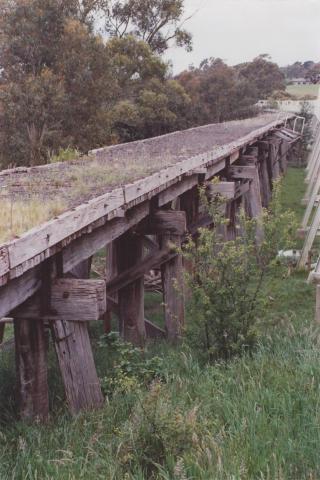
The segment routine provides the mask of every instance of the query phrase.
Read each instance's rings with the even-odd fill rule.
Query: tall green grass
[[[253,354],[238,358],[229,363],[204,364],[185,344],[175,349],[165,344],[149,345],[141,355],[147,361],[156,356],[161,358],[161,378],[152,382],[120,382],[120,388],[108,394],[103,410],[70,418],[64,404],[61,385],[54,357],[50,354],[50,383],[52,415],[48,425],[25,424],[14,417],[14,371],[12,354],[0,353],[0,480],[15,480],[141,479],[266,480],[314,480],[320,478],[319,444],[320,440],[320,356],[318,331],[311,326],[314,313],[314,287],[306,284],[306,274],[298,272],[288,278],[285,269],[278,267],[269,278],[266,286],[269,301],[265,311],[259,344]],[[119,364],[125,356],[124,350],[117,351],[107,346],[99,346],[100,328],[95,326],[92,337],[99,375],[107,381],[112,376],[114,363]],[[301,215],[299,201],[303,192],[303,171],[290,169],[285,182],[283,204],[293,207]],[[149,295],[147,305],[149,313],[160,319],[160,312]]]

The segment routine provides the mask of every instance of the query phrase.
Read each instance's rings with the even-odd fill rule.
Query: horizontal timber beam
[[[213,197],[219,195],[224,198],[227,199],[232,199],[235,197],[236,187],[235,182],[232,182],[222,181],[218,183],[211,183],[207,185],[207,192],[209,196]]]
[[[102,280],[72,279],[63,278],[55,280],[51,287],[51,298],[49,299],[50,305],[49,311],[45,313],[42,312],[40,294],[37,294],[11,313],[14,318],[53,320],[57,319],[67,321],[75,321],[80,322],[95,321],[99,320],[106,310],[106,282]]]
[[[231,178],[238,179],[254,179],[256,175],[257,169],[255,166],[233,166],[229,168],[228,172]]]
[[[170,234],[181,235],[185,234],[187,229],[186,224],[186,212],[182,211],[172,210],[159,210],[152,213],[140,224],[136,230],[136,232],[142,233],[145,235],[158,235],[167,233]]]
[[[146,257],[138,264],[128,269],[121,273],[113,279],[108,282],[106,287],[108,296],[112,294],[125,287],[136,280],[142,277],[147,272],[176,257],[177,253],[173,251],[170,247],[166,247],[155,253],[150,254]]]

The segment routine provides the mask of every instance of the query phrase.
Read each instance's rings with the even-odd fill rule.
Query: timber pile
[[[48,334],[50,330],[58,359],[70,411],[75,414],[81,410],[99,407],[103,401],[99,380],[96,372],[88,330],[88,322],[104,321],[105,332],[110,331],[111,314],[116,314],[119,320],[119,330],[124,339],[138,345],[143,345],[147,337],[156,339],[165,337],[171,342],[177,342],[183,333],[185,308],[183,276],[184,265],[179,251],[187,235],[196,235],[199,227],[212,227],[212,219],[204,212],[200,202],[199,187],[206,188],[208,199],[215,199],[218,194],[224,198],[223,210],[228,222],[223,233],[226,239],[233,239],[239,232],[237,221],[239,209],[242,205],[250,217],[258,217],[270,201],[274,180],[285,173],[288,161],[294,152],[293,148],[301,136],[290,128],[291,118],[268,116],[224,125],[202,127],[124,146],[102,149],[94,153],[99,163],[115,167],[109,157],[128,148],[131,152],[130,162],[144,152],[152,166],[151,175],[108,191],[108,184],[102,194],[99,188],[94,197],[18,238],[0,246],[0,317],[12,317],[14,324],[18,389],[20,396],[20,413],[23,418],[48,418],[47,356]],[[150,283],[151,272],[160,272],[156,278],[163,295],[165,330],[160,329],[145,318],[144,305],[145,280]],[[102,249],[106,251],[105,279],[90,279],[92,257]],[[23,172],[4,172],[2,178],[18,175],[31,176],[40,172],[56,172],[61,168],[66,174],[73,165],[41,167]],[[161,169],[164,164],[158,162],[159,157],[169,151],[170,161]],[[257,225],[257,241],[262,240],[262,232]],[[173,287],[179,284],[179,292]],[[214,177],[219,180],[212,183]]]

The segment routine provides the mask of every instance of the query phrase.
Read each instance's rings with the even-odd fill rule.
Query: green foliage
[[[110,374],[102,379],[102,387],[105,394],[110,395],[122,393],[125,394],[129,392],[139,390],[142,386],[146,386],[154,380],[163,378],[163,359],[157,356],[151,358],[147,358],[141,349],[133,347],[132,344],[124,342],[115,332],[103,337],[100,343],[100,348],[108,348],[108,353],[115,359]]]
[[[191,124],[200,124],[220,122],[252,116],[256,113],[254,106],[259,99],[259,92],[251,78],[248,79],[239,75],[237,67],[230,67],[218,58],[210,58],[201,62],[199,68],[192,68],[178,75],[177,79],[183,86],[191,99],[191,107],[188,112],[188,118]],[[257,75],[259,78],[259,71]]]
[[[52,163],[65,162],[72,161],[80,157],[80,152],[76,149],[69,147],[68,147],[64,149],[60,148],[57,153],[49,157],[49,162]]]
[[[103,10],[105,17],[105,24],[107,33],[111,36],[122,38],[128,35],[133,35],[147,43],[154,52],[160,54],[169,48],[170,42],[175,42],[176,46],[185,47],[189,52],[192,48],[192,38],[191,34],[182,28],[183,23],[184,5],[184,0],[110,0],[105,3]]]
[[[264,55],[260,55],[251,62],[240,65],[236,67],[240,77],[250,82],[256,90],[260,99],[264,99],[277,90],[285,90],[284,75],[277,64],[272,62],[268,55],[262,54]]]
[[[171,463],[175,466],[172,473],[177,473],[180,465],[181,474],[184,470],[182,456],[187,455],[200,456],[205,450],[206,445],[204,440],[206,435],[209,441],[209,433],[205,422],[200,423],[198,412],[199,406],[197,405],[186,411],[173,404],[168,391],[160,382],[153,382],[147,394],[137,404],[131,415],[130,422],[123,434],[123,439],[119,452],[119,460],[127,470],[140,470],[144,472],[145,478],[159,478],[156,474],[166,462]]]
[[[226,242],[225,233],[229,226],[221,213],[222,202],[218,201],[206,204],[215,226],[213,230],[201,229],[198,240],[190,239],[183,254],[192,264],[191,274],[186,274],[187,285],[192,293],[189,312],[189,333],[192,343],[210,359],[227,359],[246,350],[252,350],[257,340],[258,329],[262,318],[266,300],[263,288],[263,283],[267,274],[275,264],[278,250],[289,248],[297,226],[293,212],[282,212],[280,201],[280,184],[274,184],[273,200],[268,210],[264,210],[261,218],[249,219],[242,210],[239,220],[242,235]],[[263,241],[259,239],[263,231]],[[201,193],[205,201],[205,192]]]

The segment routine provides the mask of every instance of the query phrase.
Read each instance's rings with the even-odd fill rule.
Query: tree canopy
[[[245,117],[254,114],[254,105],[258,99],[277,89],[284,88],[283,76],[278,67],[264,55],[252,61],[232,68],[218,58],[210,58],[203,61],[198,68],[191,68],[174,78],[170,74],[169,66],[160,56],[172,40],[190,49],[191,36],[181,28],[184,0],[0,0],[0,168],[12,165],[32,165],[44,163],[61,148],[71,147],[83,152],[112,143],[140,139],[198,125]],[[97,18],[103,19],[110,38],[97,33]]]

